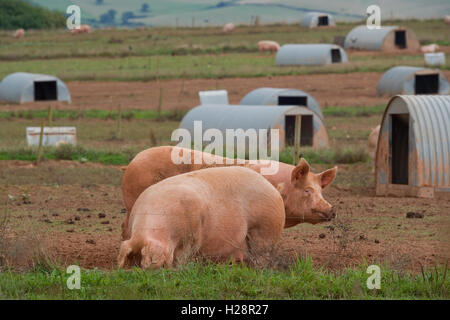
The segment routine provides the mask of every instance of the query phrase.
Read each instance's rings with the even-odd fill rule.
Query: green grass
[[[103,110],[99,109],[81,110],[52,110],[52,119],[89,119],[112,120],[118,120],[119,111],[114,110]],[[321,110],[325,116],[344,117],[364,117],[374,115],[381,115],[384,111],[386,105],[378,105],[366,107],[362,106],[344,107],[337,106],[335,107],[326,107]],[[122,111],[122,118],[126,120],[138,119],[143,120],[151,120],[156,119],[160,116],[164,119],[181,120],[188,110],[163,110],[159,116],[156,110],[148,110],[138,109],[136,110],[130,110]],[[0,111],[0,119],[12,119],[16,118],[23,119],[47,119],[48,115],[48,110],[39,110],[27,109],[29,110],[9,111]]]
[[[304,147],[300,149],[300,155],[304,158],[310,163],[319,164],[351,164],[361,162],[365,162],[369,161],[369,156],[366,150],[361,148],[357,148],[349,147],[332,149],[332,148],[317,149],[307,148]],[[293,152],[291,148],[287,148],[282,150],[280,154],[280,162],[291,164],[293,163]]]
[[[231,53],[226,54],[171,56],[151,56],[146,57],[136,56],[121,58],[86,58],[6,61],[0,65],[0,77],[19,71],[56,75],[65,81],[145,81],[159,79],[185,78],[190,79],[194,78],[257,77],[289,75],[320,74],[362,72],[383,72],[396,65],[424,66],[423,55],[387,56],[350,56],[349,63],[323,66],[276,66],[274,55],[262,53]],[[440,68],[441,70],[450,70],[450,62]]]
[[[136,30],[96,30],[91,34],[82,35],[78,37],[71,36],[67,31],[30,31],[25,38],[18,41],[13,39],[9,33],[0,31],[0,78],[17,71],[32,72],[56,75],[66,81],[83,80],[122,81],[143,81],[156,79],[185,78],[259,77],[264,76],[313,74],[318,73],[383,72],[395,65],[424,66],[423,54],[391,55],[369,55],[349,54],[349,63],[337,65],[313,67],[276,67],[273,54],[257,52],[257,41],[264,39],[275,40],[281,44],[290,43],[333,43],[334,36],[345,36],[355,24],[343,24],[335,28],[306,30],[296,25],[277,25],[253,27],[239,27],[232,35],[223,35],[219,28],[148,28]],[[424,43],[435,43],[446,44],[450,41],[445,24],[438,20],[419,21],[411,20],[399,24],[411,27]],[[440,69],[449,70],[450,61]]]
[[[352,107],[342,107],[338,106],[334,107],[327,107],[321,110],[325,116],[344,117],[363,117],[375,115],[382,115],[386,107],[385,105],[375,105],[377,106],[362,107],[364,106]],[[0,116],[1,118],[1,113]]]
[[[52,119],[56,120],[59,119],[89,119],[112,120],[117,120],[120,112],[113,110],[108,110],[92,109],[90,110],[52,110]],[[122,119],[128,120],[135,119],[145,120],[156,119],[162,120],[166,119],[181,120],[184,115],[187,111],[171,110],[163,110],[159,115],[157,111],[151,110],[127,110],[122,112]],[[0,119],[11,119],[15,118],[24,119],[48,119],[48,110],[39,110],[27,109],[29,110],[11,111],[0,111]]]
[[[50,147],[44,148],[42,159],[57,160],[71,160],[84,162],[89,161],[103,164],[118,165],[128,164],[136,154],[132,152],[127,153],[125,152],[120,153],[108,151],[89,150],[79,146],[64,145],[54,148]],[[24,149],[0,150],[0,160],[12,160],[35,161],[37,156],[37,152],[35,148],[22,148]]]
[[[370,290],[365,286],[368,276],[365,265],[350,269],[337,273],[313,267],[310,259],[298,261],[285,271],[266,269],[256,269],[240,265],[202,264],[190,263],[177,269],[150,271],[136,269],[128,271],[122,270],[107,272],[96,270],[81,270],[81,290],[68,290],[65,284],[69,275],[60,269],[52,269],[47,266],[37,267],[35,271],[23,273],[8,271],[0,273],[0,298],[5,299],[449,299],[449,277],[444,268],[439,267],[432,271],[426,271],[421,275],[415,275],[394,271],[386,267],[382,267],[381,276],[381,290]]]
[[[58,147],[45,147],[43,150],[42,159],[55,160],[69,160],[85,162],[95,162],[107,165],[126,165],[133,159],[137,152],[134,150],[122,150],[122,152],[118,152],[95,149],[86,149],[82,146],[62,145]],[[308,148],[301,148],[301,154],[309,163],[324,164],[349,164],[368,161],[368,155],[366,151],[361,149],[346,148],[342,149],[320,149],[316,150]],[[11,148],[0,150],[0,160],[12,160],[35,161],[37,156],[36,148]],[[284,149],[280,154],[280,162],[292,164],[293,155],[291,149]]]
[[[24,39],[18,40],[12,39],[10,31],[0,31],[0,59],[5,60],[12,60],[21,61],[33,59],[89,58],[104,57],[115,58],[137,56],[176,55],[197,55],[226,53],[257,52],[257,42],[264,39],[274,40],[281,44],[292,43],[333,43],[335,36],[345,36],[357,23],[340,23],[336,28],[314,29],[308,29],[302,28],[296,24],[287,24],[252,26],[239,26],[232,34],[224,35],[219,28],[161,28],[157,27],[138,29],[96,29],[92,33],[73,37],[67,30],[45,31],[29,30]],[[447,46],[450,41],[446,26],[440,18],[434,20],[424,20],[384,21],[384,25],[401,25],[411,28],[422,43],[436,43]]]

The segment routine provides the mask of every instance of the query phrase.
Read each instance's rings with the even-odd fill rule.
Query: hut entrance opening
[[[287,146],[292,146],[294,145],[295,133],[295,121],[296,117],[294,116],[287,115],[286,117],[285,115],[285,142]]]
[[[406,35],[406,31],[404,30],[399,30],[395,31],[395,46],[399,48],[400,49],[405,49],[407,46]]]
[[[338,49],[331,49],[331,57],[332,63],[340,63],[342,59],[341,56],[340,50]]]
[[[435,73],[436,74],[416,74],[415,77],[415,94],[437,94],[439,91],[439,74]]]
[[[57,100],[57,82],[55,81],[35,81],[34,84],[34,100],[37,101],[42,101]]]
[[[290,106],[294,105],[295,106],[307,106],[307,96],[279,96],[278,99],[278,105],[282,106],[285,105]]]
[[[328,16],[319,16],[318,19],[318,26],[328,26],[329,22],[328,20]]]
[[[390,141],[391,165],[391,172],[392,184],[399,184],[408,185],[409,160],[409,114],[391,114],[391,125],[392,127]]]
[[[297,127],[299,123],[300,125],[300,146],[313,146],[313,115],[302,115],[300,123],[297,122],[296,121],[296,117],[300,117],[293,115],[286,115],[285,118],[285,142],[287,146],[295,146],[295,136],[298,129]]]

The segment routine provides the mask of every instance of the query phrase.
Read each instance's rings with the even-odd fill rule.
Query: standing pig
[[[251,164],[247,162],[240,166],[245,166],[263,175],[280,193],[284,201],[286,216],[285,228],[291,227],[304,222],[315,224],[332,219],[335,215],[333,208],[322,196],[322,190],[328,186],[335,178],[337,171],[337,166],[318,174],[311,172],[309,165],[303,158],[297,166],[275,162],[279,170],[274,174],[265,174],[261,171],[269,165],[263,164]],[[128,217],[136,200],[143,191],[151,185],[169,177],[206,168],[236,165],[236,163],[226,164],[225,158],[193,150],[169,146],[162,146],[148,149],[141,152],[132,160],[128,166],[121,169],[125,171],[123,178],[122,185],[123,198],[127,213],[122,225],[122,236],[124,240],[130,237],[128,230]],[[172,159],[172,153],[191,155],[191,159],[198,158],[202,160],[200,164],[190,163],[173,164]]]
[[[25,33],[24,29],[18,29],[14,32],[13,36],[14,38],[19,39],[23,37]]]
[[[233,23],[228,23],[224,25],[223,28],[223,32],[226,33],[231,33],[233,32],[235,27]]]
[[[421,48],[420,48],[422,53],[432,53],[436,52],[440,49],[439,45],[435,44],[429,44],[431,45],[421,46]]]
[[[79,26],[81,27],[77,29],[72,29],[71,32],[73,35],[85,33],[91,33],[91,27],[88,25],[84,24]]]
[[[279,239],[284,226],[285,216],[283,201],[276,189],[258,173],[246,168],[234,166],[235,167],[210,168],[171,177],[149,187],[141,194],[134,205],[130,215],[127,230],[130,235],[130,239],[122,242],[117,262],[121,268],[135,261],[143,268],[157,269],[163,267],[170,267],[185,257],[197,254],[219,260],[226,260],[232,258],[237,261],[242,261],[249,257],[249,254],[275,244]]]
[[[258,44],[258,49],[260,52],[263,51],[277,52],[280,48],[280,46],[277,42],[273,41],[263,40],[265,41],[259,41]]]

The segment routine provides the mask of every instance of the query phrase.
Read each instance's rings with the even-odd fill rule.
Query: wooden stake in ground
[[[186,73],[187,72],[183,71],[182,76],[182,81],[181,86],[180,95],[184,94],[185,86],[185,81]]]
[[[44,128],[45,124],[45,120],[42,120],[41,123],[40,131],[39,142],[37,153],[37,156],[35,164],[38,165],[40,161],[42,153],[43,141]]]

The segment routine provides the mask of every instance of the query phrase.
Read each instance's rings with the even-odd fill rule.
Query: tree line
[[[12,30],[17,28],[30,29],[41,29],[62,28],[66,25],[66,21],[64,13],[56,11],[52,11],[32,4],[26,1],[20,0],[0,0],[0,29]]]

